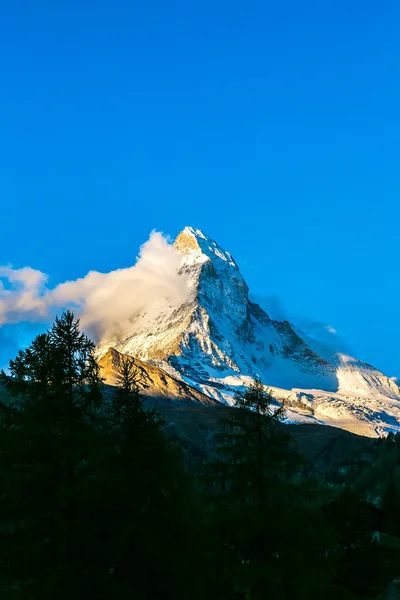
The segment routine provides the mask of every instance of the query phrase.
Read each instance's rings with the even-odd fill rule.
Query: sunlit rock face
[[[151,319],[146,315],[146,308],[132,318],[131,329],[109,339],[101,339],[98,349],[99,356],[105,355],[109,347],[160,367],[172,376],[184,380],[204,394],[224,402],[231,402],[235,390],[247,384],[255,377],[260,377],[265,384],[273,388],[277,399],[286,401],[289,419],[324,422],[368,435],[378,435],[385,431],[400,428],[400,390],[394,382],[371,366],[339,353],[309,337],[289,323],[272,320],[263,309],[249,300],[248,288],[233,257],[199,229],[187,227],[175,238],[174,246],[181,257],[179,273],[187,281],[188,292],[186,301],[179,307],[171,306],[167,298],[154,299],[157,311],[152,304]]]
[[[118,385],[118,376],[123,360],[127,360],[131,362],[135,365],[135,378],[141,395],[148,399],[154,399],[156,402],[162,400],[179,404],[193,403],[207,405],[215,405],[216,401],[203,394],[198,390],[190,386],[185,382],[179,379],[174,378],[157,366],[141,361],[136,358],[121,354],[116,350],[111,348],[99,359],[100,371],[101,375],[104,381],[107,385],[114,386]]]

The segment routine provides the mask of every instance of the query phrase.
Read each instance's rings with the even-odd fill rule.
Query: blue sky
[[[174,236],[187,224],[203,229],[234,255],[252,291],[259,297],[277,296],[291,314],[332,324],[358,356],[393,375],[400,375],[398,241],[400,175],[399,162],[400,116],[400,6],[398,2],[320,1],[243,2],[222,0],[187,2],[96,0],[61,2],[17,0],[2,7],[0,26],[1,93],[0,98],[0,193],[2,213],[0,264],[39,269],[49,275],[49,285],[83,276],[91,269],[106,271],[131,265],[153,227]],[[12,327],[0,333],[0,341],[13,339]]]

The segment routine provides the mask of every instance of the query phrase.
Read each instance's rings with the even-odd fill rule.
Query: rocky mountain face
[[[140,361],[139,359],[128,356],[127,358],[134,363],[137,369],[138,381],[138,385],[141,395],[150,400],[151,399],[157,402],[164,400],[176,404],[198,403],[213,407],[217,402],[198,390],[192,387],[182,380],[173,377],[158,367],[154,365]],[[121,363],[122,357],[126,357],[111,347],[98,361],[101,369],[101,374],[106,384],[113,386],[117,385],[117,375],[119,367]]]
[[[393,381],[371,366],[356,359],[337,352],[309,337],[290,323],[272,320],[261,307],[249,301],[248,288],[232,256],[201,231],[187,227],[176,238],[174,245],[181,256],[180,275],[188,281],[188,299],[178,308],[169,305],[168,299],[158,299],[159,305],[155,318],[147,316],[145,309],[132,319],[132,330],[113,338],[101,340],[98,349],[98,357],[105,357],[110,347],[146,363],[149,369],[157,367],[175,380],[187,384],[199,393],[215,400],[231,403],[235,390],[247,384],[256,376],[271,388],[277,400],[286,402],[288,421],[325,423],[370,436],[379,435],[387,431],[400,429],[400,389]]]

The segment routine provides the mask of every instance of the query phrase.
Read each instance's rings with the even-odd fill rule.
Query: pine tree
[[[114,391],[110,406],[109,419],[114,426],[111,432],[114,452],[107,466],[108,471],[102,479],[104,487],[101,493],[107,508],[107,521],[105,526],[111,558],[111,597],[118,599],[136,598],[142,600],[153,598],[177,599],[191,597],[200,598],[201,581],[194,588],[193,583],[198,577],[201,566],[197,545],[198,517],[190,480],[184,470],[180,452],[166,437],[163,430],[164,422],[155,409],[146,409],[141,394],[143,383],[140,370],[131,357],[121,357],[116,378],[120,385]]]
[[[290,444],[290,436],[279,426],[284,417],[284,406],[277,407],[271,394],[257,379],[245,392],[238,392],[235,397],[235,410],[228,409],[226,416],[220,420],[221,432],[215,436],[218,447],[218,453],[221,460],[214,465],[217,469],[214,485],[220,486],[222,490],[228,491],[229,504],[239,507],[250,507],[258,513],[264,513],[267,507],[276,501],[276,486],[284,486],[299,464],[299,457]]]
[[[91,511],[89,507],[95,497],[95,481],[92,475],[92,459],[99,441],[90,425],[90,413],[102,403],[101,388],[102,383],[94,356],[94,345],[81,330],[72,313],[68,312],[57,319],[50,331],[37,337],[28,349],[19,352],[15,360],[10,361],[10,375],[1,374],[3,382],[14,398],[9,405],[1,404],[0,481],[3,492],[0,502],[2,549],[7,542],[8,555],[1,555],[4,577],[3,590],[17,586],[21,598],[62,598],[79,597],[87,582],[96,580],[94,574],[88,578],[90,559],[84,562],[83,557],[92,551],[94,541],[84,535],[85,527],[95,529],[90,525]]]
[[[305,558],[299,553],[308,554],[310,561],[316,563],[317,555],[323,551],[323,540],[315,539],[313,553],[307,546],[307,533],[303,526],[304,519],[310,517],[311,511],[306,509],[305,496],[307,492],[298,481],[302,461],[281,422],[284,417],[284,407],[276,405],[270,391],[257,379],[245,392],[239,392],[235,398],[235,408],[226,408],[226,415],[221,421],[221,432],[216,436],[218,457],[212,464],[208,478],[208,490],[213,495],[215,510],[215,526],[219,531],[219,542],[216,550],[215,561],[221,575],[219,583],[221,597],[237,597],[254,600],[270,597],[277,598],[306,598],[323,587],[319,577],[309,578]],[[292,563],[293,577],[287,577],[288,563]]]
[[[134,430],[154,422],[161,426],[163,423],[161,416],[154,410],[146,410],[144,407],[141,392],[145,387],[145,383],[143,373],[132,358],[128,356],[119,356],[119,360],[115,377],[116,383],[116,389],[114,390],[108,413],[110,419],[115,425],[119,426],[119,432],[127,436],[132,444],[136,439]]]

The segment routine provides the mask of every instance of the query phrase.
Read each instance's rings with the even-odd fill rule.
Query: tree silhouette
[[[184,469],[180,451],[164,434],[164,420],[154,408],[147,409],[141,393],[144,383],[141,371],[132,358],[120,356],[115,379],[119,384],[113,392],[107,417],[113,426],[110,433],[113,451],[110,455],[102,481],[101,495],[104,501],[107,538],[111,561],[113,598],[167,598],[174,599],[191,597],[198,598],[201,585],[194,589],[190,574],[196,578],[202,565],[198,560],[190,560],[190,555],[198,555],[196,535],[199,518],[195,506],[191,481]]]
[[[102,382],[94,355],[94,345],[80,329],[79,322],[70,311],[56,319],[49,332],[39,335],[26,350],[19,352],[15,360],[10,360],[10,376],[2,374],[2,381],[13,397],[12,403],[0,405],[0,456],[1,466],[0,481],[3,491],[0,501],[2,549],[7,548],[7,553],[1,555],[6,587],[17,586],[21,598],[77,598],[83,589],[84,573],[90,570],[82,558],[94,542],[84,535],[86,523],[89,530],[96,528],[89,525],[91,512],[90,508],[94,495],[91,486],[94,480],[91,476],[95,452],[100,442],[90,425],[89,413],[102,403]]]
[[[226,408],[226,414],[220,424],[221,430],[216,436],[218,457],[207,470],[208,489],[213,494],[215,510],[215,524],[219,530],[218,555],[214,559],[219,562],[221,595],[233,594],[254,600],[268,597],[279,598],[302,597],[303,589],[301,583],[307,570],[302,558],[293,565],[293,572],[297,574],[292,582],[286,575],[287,563],[293,559],[293,549],[297,544],[304,545],[300,518],[304,518],[304,490],[297,477],[302,463],[290,437],[281,424],[284,417],[284,408],[275,402],[270,391],[257,379],[247,390],[235,395],[235,409]],[[315,591],[312,586],[321,584],[309,581],[304,587],[306,598]]]

